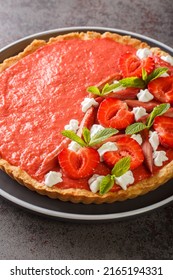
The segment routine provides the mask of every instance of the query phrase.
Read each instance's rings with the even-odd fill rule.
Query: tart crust
[[[114,192],[109,192],[103,195],[95,194],[90,191],[78,188],[61,189],[56,186],[50,188],[34,179],[27,173],[16,166],[12,165],[5,160],[0,158],[0,168],[4,171],[11,177],[21,184],[33,191],[35,191],[42,195],[46,195],[51,198],[55,199],[59,199],[63,201],[70,201],[74,203],[79,203],[81,202],[85,204],[96,203],[96,204],[107,203],[111,203],[117,201],[123,201],[127,199],[131,199],[136,197],[147,193],[154,190],[166,182],[173,177],[173,161],[170,162],[158,171],[155,175],[141,181],[131,186],[125,191],[121,190]],[[43,40],[35,40],[29,45],[24,49],[24,51],[13,57],[6,59],[0,66],[0,73],[24,57],[32,53],[39,48],[46,44],[50,44],[56,41],[68,40],[76,38],[83,40],[90,40],[94,38],[110,38],[122,44],[131,45],[137,49],[142,48],[150,48],[155,54],[164,55],[168,54],[158,48],[151,48],[147,44],[129,36],[124,36],[107,32],[102,34],[95,32],[87,32],[85,33],[71,33],[52,38],[47,42]]]

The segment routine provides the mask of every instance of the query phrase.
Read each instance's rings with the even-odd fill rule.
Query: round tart
[[[168,54],[157,48],[151,48],[147,44],[129,36],[123,36],[107,32],[103,34],[92,32],[85,33],[71,33],[53,38],[47,42],[40,40],[35,40],[21,53],[4,61],[0,66],[0,76],[1,80],[0,89],[0,168],[21,184],[38,193],[65,201],[88,203],[99,203],[120,201],[142,195],[157,188],[173,177],[173,134],[172,130],[173,118],[173,58]]]

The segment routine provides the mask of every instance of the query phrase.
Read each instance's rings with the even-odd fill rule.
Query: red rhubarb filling
[[[108,175],[117,160],[130,155],[136,161],[131,163],[135,183],[152,176],[162,167],[173,159],[172,138],[168,130],[164,132],[164,125],[155,120],[154,127],[160,134],[161,150],[166,151],[167,161],[160,167],[153,166],[152,174],[148,168],[144,153],[135,140],[122,140],[117,141],[119,151],[105,153],[103,162],[99,162],[99,158],[96,147],[83,147],[81,151],[77,153],[69,151],[67,147],[69,142],[61,133],[65,126],[73,119],[78,120],[81,125],[79,133],[81,137],[83,127],[89,128],[94,123],[121,130],[117,134],[125,134],[125,128],[135,122],[133,107],[142,106],[137,97],[140,87],[133,86],[118,92],[112,92],[107,96],[95,98],[98,102],[98,108],[93,108],[84,113],[81,109],[81,103],[88,95],[87,88],[92,85],[98,85],[112,77],[126,78],[136,76],[141,79],[142,75],[150,75],[155,68],[160,62],[164,67],[164,62],[153,56],[142,61],[135,55],[136,49],[128,45],[123,45],[112,40],[106,39],[81,40],[77,39],[59,41],[43,46],[33,53],[23,58],[0,74],[0,156],[12,165],[17,166],[39,181],[43,181],[46,173],[50,171],[62,171],[63,182],[56,184],[60,188],[74,188],[89,189],[88,180],[91,174]],[[144,103],[148,116],[155,106],[159,105],[163,102],[173,104],[173,76],[165,78],[159,78],[149,82],[148,87],[154,98],[151,102]],[[115,184],[110,191],[116,191],[122,188]],[[161,118],[171,118],[167,123],[172,125],[172,116],[166,116]],[[141,120],[145,125],[147,117]],[[171,66],[169,72],[170,76],[172,72]],[[75,169],[78,169],[77,175],[75,175]],[[66,169],[71,171],[70,176]],[[129,146],[127,150],[124,145]],[[87,159],[90,153],[91,158]],[[84,171],[87,165],[87,172]],[[167,134],[167,140],[164,139]]]

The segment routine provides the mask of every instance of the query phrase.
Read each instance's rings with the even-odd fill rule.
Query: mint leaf
[[[105,128],[105,129],[98,131],[91,139],[89,143],[89,146],[93,146],[100,143],[113,135],[118,133],[119,131],[117,129],[111,128]]]
[[[103,178],[100,184],[100,194],[102,195],[108,192],[114,185],[114,180],[110,174],[109,174]]]
[[[102,95],[98,87],[94,86],[91,86],[87,88],[87,92],[92,93],[92,94],[101,96]]]
[[[131,157],[127,156],[129,157],[124,157],[117,162],[114,166],[111,172],[115,177],[119,177],[126,173],[129,169],[130,167]]]
[[[164,103],[162,104],[161,104],[155,107],[154,108],[151,113],[147,120],[146,124],[149,129],[153,124],[154,120],[154,118],[157,116],[159,116],[163,114],[170,108],[170,104],[168,103]]]
[[[90,93],[101,96],[105,95],[111,92],[115,89],[121,86],[129,88],[128,87],[142,88],[140,89],[142,89],[146,87],[149,82],[159,77],[163,74],[168,71],[168,68],[164,67],[158,67],[160,68],[156,68],[150,75],[147,75],[146,69],[142,68],[142,78],[134,77],[129,77],[119,80],[118,83],[113,84],[109,85],[107,82],[100,93],[100,91],[99,88],[95,86],[91,86],[87,88],[87,91]]]
[[[84,127],[82,133],[84,140],[86,144],[89,144],[90,140],[90,132],[88,128]]]
[[[78,143],[79,145],[83,147],[87,146],[87,144],[77,135],[76,135],[74,131],[70,130],[64,130],[60,133],[62,133],[62,135]]]
[[[148,127],[143,123],[139,122],[136,123],[132,123],[134,124],[128,126],[125,131],[126,134],[131,134],[129,135],[135,134],[145,129],[146,128]]]
[[[148,75],[147,74],[147,70],[146,72],[145,68],[142,68],[142,80],[147,81]]]
[[[168,68],[164,67],[158,67],[160,68],[156,68],[150,75],[148,75],[146,82],[147,83],[148,83],[153,80],[159,77],[163,74],[167,72],[168,70]]]
[[[146,124],[140,122],[134,123],[133,124],[128,126],[125,131],[126,134],[134,134],[139,132],[145,129],[145,128],[149,129],[153,124],[154,120],[155,117],[163,114],[170,108],[170,104],[168,103],[164,103],[155,107],[150,114],[146,122]]]
[[[111,92],[115,89],[121,86],[121,84],[119,83],[111,84],[110,86],[107,82],[107,85],[106,83],[102,90],[102,95],[103,95],[107,94]]]
[[[141,79],[137,77],[127,77],[129,78],[125,78],[119,81],[120,84],[125,87],[131,87],[140,88],[144,88],[145,86],[145,82]]]
[[[125,78],[118,81],[118,83],[114,83],[112,84],[106,83],[103,88],[101,92],[100,92],[99,88],[95,86],[91,86],[87,88],[87,91],[93,94],[101,96],[105,95],[111,92],[115,89],[116,89],[121,86],[126,87],[144,88],[145,88],[145,81],[137,77],[127,77],[129,78]]]

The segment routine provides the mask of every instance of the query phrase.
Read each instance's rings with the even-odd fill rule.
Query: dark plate
[[[6,199],[21,207],[38,214],[53,218],[74,221],[91,221],[104,221],[119,220],[136,216],[150,211],[166,205],[169,203],[173,202],[173,187],[172,189],[173,180],[171,180],[156,190],[140,197],[122,202],[116,202],[111,204],[93,205],[74,204],[69,202],[64,202],[57,200],[53,200],[35,193],[20,185],[0,170],[0,195]],[[69,28],[53,30],[32,35],[33,36],[26,37],[7,46],[0,51],[0,63],[6,58],[14,55],[21,51],[35,38],[47,40],[51,37],[72,32],[90,30],[102,33],[106,31],[115,32],[124,35],[130,35],[143,41],[147,42],[150,46],[159,47],[164,50],[173,55],[173,49],[162,43],[147,37],[135,33],[109,28],[87,27],[78,27],[74,28]]]

